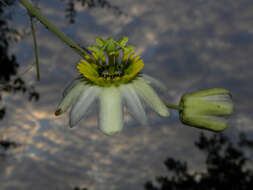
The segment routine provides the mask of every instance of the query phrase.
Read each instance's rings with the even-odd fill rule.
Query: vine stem
[[[184,109],[178,105],[169,104],[165,102],[164,103],[166,106],[167,107],[171,109],[179,110],[180,111]]]
[[[38,48],[37,45],[36,33],[34,24],[33,20],[33,16],[30,15],[30,19],[32,32],[34,44],[35,54],[36,69],[37,75],[37,80],[40,81],[40,77],[39,64]]]
[[[85,48],[83,48],[71,39],[64,33],[57,28],[53,23],[48,20],[39,12],[37,8],[35,8],[29,0],[19,0],[20,3],[26,8],[29,13],[30,14],[35,17],[49,30],[57,36],[69,46],[77,53],[82,57],[83,57],[88,54],[90,54],[90,52]]]

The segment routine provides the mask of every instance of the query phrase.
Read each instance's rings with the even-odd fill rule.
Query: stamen
[[[85,56],[83,61],[82,59],[78,65],[78,69],[83,76],[85,81],[101,86],[107,86],[123,84],[131,82],[138,74],[143,67],[143,63],[139,56],[137,56],[132,52],[134,48],[131,46],[118,46],[119,43],[111,39],[108,39],[104,41],[105,46],[99,45],[101,46],[92,46],[88,49],[92,51],[91,54],[93,56]]]

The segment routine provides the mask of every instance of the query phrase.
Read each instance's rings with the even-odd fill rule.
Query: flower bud
[[[212,131],[222,131],[226,129],[228,125],[227,124],[227,116],[231,115],[233,111],[232,95],[228,90],[220,88],[215,88],[211,89],[205,90],[185,94],[181,99],[180,104],[181,111],[180,109],[180,119],[184,124]]]

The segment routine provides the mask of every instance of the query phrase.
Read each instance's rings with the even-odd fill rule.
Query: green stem
[[[180,111],[184,109],[178,105],[169,104],[165,102],[164,103],[167,107],[171,109],[175,109]]]
[[[27,10],[31,15],[35,17],[49,30],[57,36],[62,40],[68,45],[82,57],[83,57],[87,54],[91,54],[90,53],[86,48],[83,48],[76,43],[65,34],[55,27],[55,25],[46,19],[35,7],[31,4],[29,0],[19,0],[19,1]]]
[[[36,36],[36,34],[33,20],[33,16],[31,15],[30,14],[30,19],[32,32],[34,44],[35,54],[36,69],[37,75],[37,80],[40,81],[40,76],[39,65],[38,50]]]
[[[115,55],[115,67],[118,72],[119,69],[119,56],[120,52],[117,52]]]

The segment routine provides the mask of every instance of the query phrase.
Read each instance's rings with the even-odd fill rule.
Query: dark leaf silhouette
[[[10,149],[17,148],[17,147],[22,145],[19,144],[11,141],[5,140],[0,140],[0,161],[2,161],[7,157],[7,156],[6,152]],[[1,165],[2,162],[0,162]]]
[[[39,95],[32,86],[27,86],[25,82],[21,77],[21,76],[16,75],[18,74],[19,64],[17,63],[15,55],[10,55],[9,50],[9,44],[12,39],[16,38],[11,36],[16,35],[20,34],[19,33],[16,29],[12,28],[9,27],[7,21],[11,19],[11,17],[10,16],[6,17],[5,10],[11,9],[9,8],[14,5],[16,1],[14,0],[5,0],[0,2],[0,36],[1,34],[0,43],[0,104],[1,102],[1,94],[2,92],[15,93],[19,92],[26,93],[28,94],[28,98],[30,101],[33,100],[38,101],[39,99]],[[6,112],[6,108],[1,106],[0,111],[0,121],[4,116]]]
[[[67,4],[67,8],[65,9],[66,13],[66,18],[70,21],[68,22],[72,24],[75,23],[76,12],[75,5],[76,3],[80,2],[83,7],[87,7],[91,9],[96,7],[105,8],[112,11],[116,14],[119,15],[123,14],[123,13],[120,9],[120,8],[116,6],[111,4],[109,1],[105,0],[60,0]]]
[[[0,141],[0,148],[1,148],[5,150],[7,150],[11,148],[15,148],[19,145],[17,143],[9,141]]]
[[[1,108],[0,111],[0,120],[3,119],[3,118],[5,114],[5,108]]]
[[[76,187],[72,190],[89,190],[86,188],[82,188]]]

